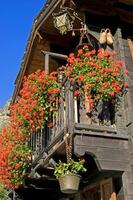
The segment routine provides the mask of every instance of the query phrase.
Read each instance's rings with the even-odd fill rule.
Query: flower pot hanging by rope
[[[63,175],[59,177],[59,183],[61,192],[68,194],[72,194],[77,192],[79,188],[79,184],[80,182],[81,176],[80,176],[76,174],[65,174],[67,175]]]
[[[84,160],[74,161],[72,158],[72,135],[68,132],[66,124],[66,120],[65,122],[64,131],[64,138],[66,150],[66,156],[67,162],[65,163],[61,161],[58,161],[60,162],[56,164],[54,174],[58,180],[59,181],[60,189],[62,193],[71,194],[73,194],[77,192],[79,188],[79,185],[81,177],[79,174],[81,172],[85,172],[86,170],[86,168],[84,166]]]
[[[60,189],[62,193],[71,194],[72,194],[77,192],[79,188],[79,184],[80,182],[81,176],[77,174],[64,174],[66,175],[61,175],[58,180],[59,180]],[[65,131],[65,139],[66,153],[67,163],[71,162],[72,156],[72,136],[69,138],[68,139],[68,134],[66,130]]]
[[[69,194],[73,194],[77,192],[78,192],[80,180],[81,178],[81,176],[72,172],[71,173],[65,174],[60,175],[58,178],[59,183],[61,192],[64,193]],[[70,161],[71,163],[73,162],[74,164],[74,161],[72,161],[72,137],[68,138],[68,136],[69,136],[67,132],[65,132],[65,137],[66,153],[67,162],[69,165]],[[65,164],[65,165],[67,169],[67,164]],[[70,166],[69,167],[70,169]]]
[[[78,175],[79,171],[83,172],[87,170],[83,167],[83,161],[79,161],[77,162],[73,160],[72,159],[72,137],[68,137],[67,133],[65,131],[65,137],[66,151],[67,163],[62,163],[64,162],[58,161],[60,162],[56,165],[54,174],[57,178],[59,182],[61,192],[67,194],[73,194],[79,191],[79,185],[81,177],[82,176]]]

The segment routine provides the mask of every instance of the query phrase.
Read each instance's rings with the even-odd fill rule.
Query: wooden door
[[[86,190],[86,187],[84,191],[81,191],[77,194],[76,195],[74,199],[75,200],[119,200],[117,199],[121,200],[123,199],[121,197],[119,198],[116,197],[116,194],[114,190],[113,182],[112,178],[108,178],[110,179],[107,179],[101,182],[93,187],[90,187],[92,188]]]
[[[106,180],[102,182],[101,182],[100,186],[101,190],[101,200],[116,200],[116,194],[113,187],[113,183],[112,179],[108,179]]]
[[[100,187],[98,186],[96,187],[95,187],[91,189],[87,192],[87,196],[86,200],[101,200],[101,194]]]

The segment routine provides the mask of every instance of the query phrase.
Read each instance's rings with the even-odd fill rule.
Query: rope
[[[66,115],[64,115],[64,138],[66,151],[66,155],[67,163],[71,161],[72,157],[72,137],[68,131],[67,128],[67,120],[66,122],[67,118],[66,120]],[[66,110],[66,105],[64,105],[64,110]]]
[[[68,133],[65,134],[66,137],[65,138],[66,152],[67,163],[71,161],[72,157],[72,136],[70,136],[70,138]]]

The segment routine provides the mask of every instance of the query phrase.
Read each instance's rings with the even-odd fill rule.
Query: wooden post
[[[46,74],[49,74],[49,54],[45,54],[45,70]]]
[[[77,99],[78,98],[74,97],[74,109],[75,119],[75,123],[78,123],[78,110],[77,105],[78,107],[77,103]]]
[[[65,60],[69,57],[66,55],[56,53],[52,52],[45,51],[41,51],[41,53],[43,53],[45,57],[45,67],[44,65],[45,69],[45,72],[48,74],[50,72],[49,65],[49,56],[56,57],[54,58],[59,58]]]
[[[85,94],[85,108],[86,112],[85,115],[85,119],[88,124],[91,124],[91,117],[86,114],[88,113],[89,114],[91,110],[90,105],[90,100],[88,98],[86,92]]]

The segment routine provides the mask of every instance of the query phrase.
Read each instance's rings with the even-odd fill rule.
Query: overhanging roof
[[[41,25],[47,18],[52,12],[61,1],[62,0],[48,0],[36,18],[35,19],[32,28],[29,38],[27,42],[26,51],[25,49],[24,55],[22,59],[21,67],[18,74],[16,79],[15,82],[15,87],[12,99],[11,106],[14,103],[20,89],[22,82],[26,69],[29,57],[35,38],[38,34],[38,30]]]
[[[44,6],[40,12],[36,17],[33,24],[31,32],[29,38],[27,42],[26,50],[25,50],[21,65],[21,67],[17,77],[15,81],[15,87],[13,96],[11,105],[12,104],[15,102],[16,97],[17,97],[22,83],[23,77],[25,74],[26,69],[31,52],[35,39],[38,35],[38,31],[47,20],[48,18],[52,13],[58,6],[62,1],[63,0],[47,0],[47,1]],[[132,9],[133,9],[133,0],[115,0],[109,1],[111,0],[105,0],[110,4],[120,3],[122,4],[122,8],[118,6],[118,8],[116,8],[116,13],[117,11],[119,15],[120,14],[122,20],[126,21],[126,20],[131,23],[133,23],[133,12],[129,11],[128,12],[128,8]],[[89,12],[91,9],[91,3],[95,4],[96,7],[97,5],[98,4],[94,2],[98,2],[99,4],[99,1],[87,0],[74,0],[75,4],[78,5],[82,4],[87,2],[90,7],[90,8]],[[124,7],[127,5],[128,7],[127,9],[124,9]],[[48,27],[48,23],[45,23],[45,26]],[[98,9],[95,9],[95,13],[96,11]],[[102,0],[101,3],[103,3]]]

